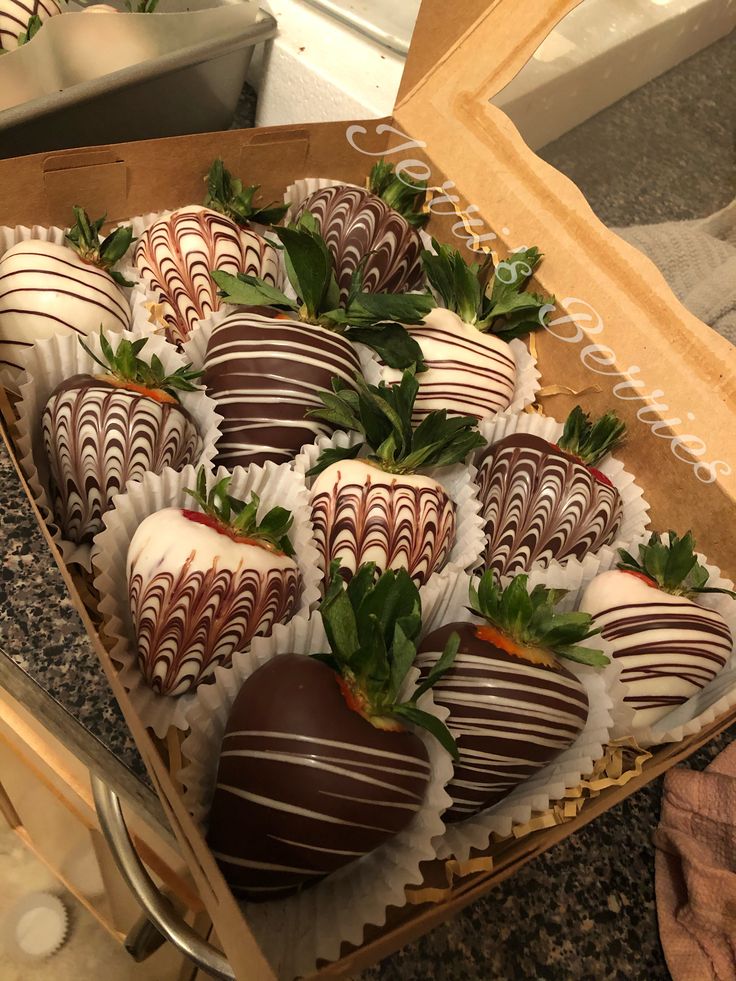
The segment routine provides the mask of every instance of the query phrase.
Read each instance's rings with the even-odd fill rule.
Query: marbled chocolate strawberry
[[[448,822],[459,821],[489,807],[508,795],[513,789],[573,744],[585,726],[589,708],[586,690],[580,680],[559,662],[561,657],[601,666],[609,661],[600,651],[579,646],[593,631],[590,616],[579,613],[557,614],[553,609],[564,592],[537,586],[529,594],[526,575],[517,575],[505,589],[498,588],[489,569],[482,576],[477,592],[471,587],[471,606],[484,623],[454,622],[428,634],[420,645],[417,664],[426,678],[439,661],[449,636],[455,632],[461,640],[453,665],[434,686],[435,701],[450,711],[447,724],[460,752],[448,790],[454,802],[443,818]]]
[[[707,685],[725,665],[733,650],[733,639],[730,628],[720,613],[695,601],[700,594],[733,592],[706,586],[710,575],[694,554],[694,542],[690,532],[681,539],[671,532],[665,543],[656,532],[651,535],[648,544],[639,546],[637,559],[622,549],[618,569],[603,573],[592,581],[582,598],[581,609],[590,614],[605,640],[609,641],[621,666],[621,680],[627,690],[624,701],[635,710],[634,725],[638,728],[652,725]]]
[[[556,445],[538,436],[521,432],[514,433],[489,446],[478,458],[478,482],[487,539],[485,564],[501,575],[527,571],[536,563],[547,565],[551,559],[563,560],[570,556],[580,559],[614,540],[623,517],[623,505],[618,490],[594,465],[621,441],[626,426],[610,411],[593,424],[578,405],[568,417],[562,436]]]
[[[121,332],[131,324],[131,308],[120,286],[130,284],[112,267],[122,258],[132,242],[131,228],[118,228],[102,241],[99,234],[105,217],[92,221],[83,209],[74,207],[76,221],[67,234],[67,245],[34,239],[18,242],[0,257],[0,383],[12,391],[17,391],[27,352],[35,342],[56,335],[76,334],[83,336],[97,332],[101,328],[107,332]]]
[[[54,515],[65,539],[86,544],[102,529],[102,519],[115,494],[122,492],[129,480],[139,480],[148,470],[159,473],[166,467],[179,469],[198,460],[202,450],[202,439],[191,416],[178,400],[177,391],[194,391],[192,382],[200,373],[190,371],[190,364],[171,375],[166,375],[160,360],[154,356],[149,364],[138,356],[146,341],[145,337],[137,340],[119,339],[115,352],[101,331],[100,343],[107,365],[80,342],[105,372],[97,375],[81,374],[65,380],[53,391],[44,408],[42,419],[43,442],[50,469],[50,486]]]
[[[420,629],[421,611],[418,592],[405,573],[386,573],[374,583],[374,567],[364,566],[347,591],[337,573],[320,608],[332,651],[316,659],[300,654],[278,655],[247,678],[231,709],[222,747],[215,794],[209,820],[208,841],[229,885],[236,894],[252,900],[269,900],[295,892],[371,851],[406,828],[423,805],[430,778],[429,756],[422,740],[405,725],[426,726],[451,753],[455,748],[442,722],[416,708],[416,699],[437,679],[415,691],[409,703],[398,700]],[[449,644],[443,666],[450,666],[455,647]]]
[[[413,418],[415,423],[421,422],[431,410],[443,408],[450,414],[471,415],[480,420],[504,411],[513,401],[517,377],[516,359],[509,342],[543,326],[543,308],[550,298],[527,291],[525,286],[542,257],[536,247],[512,254],[495,268],[490,254],[482,264],[468,263],[458,251],[433,240],[434,253],[424,250],[422,257],[427,276],[443,304],[428,313],[421,324],[407,326],[407,331],[420,345],[426,370],[422,373]],[[387,370],[383,377],[388,381],[398,381],[398,372]]]
[[[260,277],[271,286],[280,286],[281,276],[277,252],[269,242],[252,230],[241,228],[232,220],[213,210],[198,205],[179,209],[155,221],[141,236],[135,251],[135,264],[146,286],[159,294],[168,339],[174,343],[184,342],[198,321],[219,308],[220,302],[211,274],[213,269],[221,269],[233,275],[239,273]]]
[[[147,684],[159,695],[178,696],[193,690],[219,666],[230,666],[234,652],[245,650],[254,636],[268,634],[275,624],[285,622],[294,614],[301,590],[301,578],[288,535],[293,520],[289,511],[274,507],[258,522],[259,497],[253,493],[248,503],[232,499],[227,492],[230,477],[220,481],[207,492],[204,468],[199,470],[196,490],[189,491],[203,510],[168,508],[150,515],[139,525],[128,548],[127,571],[131,615],[137,640],[139,665]]]
[[[308,475],[318,475],[310,491],[313,528],[325,571],[337,559],[347,579],[363,562],[372,561],[381,569],[404,568],[419,586],[447,563],[454,544],[456,527],[455,504],[439,481],[417,471],[459,463],[483,441],[472,417],[447,417],[444,410],[432,412],[416,430],[411,425],[412,409],[419,385],[412,371],[406,370],[399,385],[370,386],[358,378],[358,393],[335,380],[332,391],[323,394],[324,408],[309,414],[363,434],[365,441],[345,450],[326,450]],[[366,448],[369,454],[363,459],[353,459]]]
[[[348,385],[361,368],[355,341],[379,350],[387,363],[402,367],[421,361],[421,350],[395,320],[418,319],[429,306],[429,297],[400,297],[366,294],[360,290],[360,274],[356,276],[355,291],[346,307],[340,307],[329,252],[307,215],[298,226],[276,229],[288,259],[287,270],[297,301],[252,276],[235,277],[219,270],[212,274],[226,301],[246,308],[230,315],[212,329],[204,362],[204,382],[225,419],[218,460],[225,466],[270,460],[283,463],[294,457],[302,445],[333,429],[326,421],[307,418],[307,413],[321,405],[318,392],[330,386],[333,377]]]
[[[430,215],[422,211],[426,195],[426,182],[413,181],[405,175],[396,176],[392,165],[382,161],[371,170],[368,190],[349,185],[339,185],[317,190],[308,196],[297,211],[296,218],[308,212],[316,219],[318,227],[332,254],[342,302],[348,298],[354,272],[362,265],[365,290],[372,292],[399,293],[421,289],[425,283],[421,260],[422,242],[418,229],[426,224]]]

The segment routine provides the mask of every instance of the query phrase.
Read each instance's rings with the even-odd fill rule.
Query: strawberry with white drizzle
[[[311,489],[312,520],[318,549],[322,552],[325,572],[338,559],[348,579],[365,561],[375,562],[380,570],[405,568],[420,587],[447,563],[454,544],[456,529],[456,506],[438,479],[421,471],[458,464],[483,442],[472,417],[456,416],[448,418],[444,410],[434,411],[416,428],[411,427],[412,410],[419,386],[413,371],[406,370],[399,385],[368,385],[360,376],[356,379],[357,390],[335,378],[332,392],[319,393],[325,407],[308,414],[342,428],[361,432],[366,441],[345,449],[326,449],[307,476],[318,475]],[[364,458],[355,459],[365,448],[368,452]]]
[[[293,521],[290,511],[277,506],[258,520],[260,501],[255,493],[247,504],[228,495],[229,477],[224,477],[208,491],[204,466],[198,473],[196,490],[187,489],[202,511],[171,507],[151,514],[139,525],[128,548],[127,567],[130,609],[137,642],[139,665],[147,684],[159,695],[178,696],[193,690],[219,666],[229,667],[234,653],[246,650],[253,637],[268,634],[275,624],[286,622],[294,614],[301,590],[301,578],[288,534]]]
[[[202,452],[202,438],[192,417],[179,400],[177,393],[195,391],[194,380],[200,375],[187,365],[168,375],[156,354],[148,361],[139,356],[148,339],[119,338],[115,351],[101,330],[100,345],[104,360],[98,357],[80,340],[81,345],[102,369],[102,373],[74,375],[60,383],[50,395],[43,410],[42,423],[43,442],[50,469],[50,487],[55,517],[66,539],[79,543],[89,542],[102,528],[102,519],[114,495],[122,492],[129,480],[140,480],[147,471],[159,473],[167,466],[177,470],[197,462]]]
[[[0,382],[12,391],[17,391],[26,354],[34,342],[58,335],[88,335],[103,329],[107,332],[120,332],[129,327],[132,319],[130,305],[120,286],[133,286],[114,267],[127,251],[132,241],[132,228],[120,227],[101,240],[100,233],[105,217],[92,221],[84,210],[74,206],[75,223],[66,234],[66,245],[38,239],[20,241],[5,252],[0,259]]]
[[[638,545],[638,560],[622,548],[617,569],[603,573],[593,580],[582,597],[581,609],[591,614],[604,639],[609,641],[622,669],[621,680],[627,690],[624,701],[635,710],[635,726],[639,728],[654,724],[709,683],[724,666],[733,651],[733,637],[730,629],[720,612],[695,602],[697,596],[710,593],[724,593],[734,598],[736,594],[726,589],[708,586],[709,573],[696,557],[691,531],[681,538],[671,531],[666,542],[655,531],[646,544]]]
[[[563,433],[556,445],[531,433],[516,432],[490,445],[477,459],[479,492],[487,537],[485,564],[501,575],[528,571],[534,563],[547,565],[551,559],[563,560],[570,556],[580,559],[614,540],[623,518],[623,502],[617,489],[595,465],[622,441],[626,425],[611,411],[594,422],[576,405],[565,423]]]

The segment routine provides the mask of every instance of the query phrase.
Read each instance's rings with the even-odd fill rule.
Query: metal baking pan
[[[47,78],[64,78],[64,70],[76,71],[81,59],[68,54],[69,42],[60,38],[56,23],[69,16],[81,18],[75,39],[94,23],[96,40],[102,38],[102,18],[117,29],[118,18],[122,27],[131,18],[153,33],[170,17],[192,16],[199,25],[204,15],[209,14],[206,30],[184,31],[185,45],[114,70],[84,79],[0,111],[0,158],[94,144],[105,144],[226,129],[230,126],[256,44],[273,37],[278,29],[274,17],[263,11],[252,12],[253,3],[246,0],[212,0],[197,6],[164,0],[160,7],[171,12],[151,14],[64,14],[47,22],[24,52],[26,73],[34,67],[27,57],[32,54]],[[0,63],[0,71],[11,62],[5,62],[21,52],[9,52]],[[114,45],[113,59],[120,56],[120,45]],[[170,43],[172,34],[159,32]],[[63,24],[67,36],[70,21]]]

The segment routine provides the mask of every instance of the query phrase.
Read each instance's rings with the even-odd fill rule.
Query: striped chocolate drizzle
[[[527,570],[536,562],[545,565],[551,560],[574,556],[579,559],[613,541],[623,519],[623,506],[617,488],[597,482],[586,467],[570,458],[540,437],[517,432],[492,445],[482,454],[479,465],[479,494],[486,523],[487,545],[484,562],[500,574],[513,574]]]
[[[290,461],[305,443],[311,443],[319,435],[332,433],[332,427],[320,421],[304,419],[307,412],[322,405],[317,392],[331,389],[331,379],[335,376],[351,383],[360,368],[360,361],[352,344],[337,334],[317,326],[238,311],[213,328],[205,356],[203,381],[223,417],[217,462],[229,468],[272,460],[278,463]]]
[[[18,36],[27,30],[30,17],[35,14],[43,22],[52,16],[61,13],[61,9],[56,0],[4,0],[0,6],[0,51],[14,50],[18,45]]]
[[[455,505],[441,486],[427,477],[390,475],[360,461],[345,461],[328,468],[316,479],[311,491],[311,512],[316,544],[321,556],[326,575],[332,561],[337,558],[348,574],[354,573],[361,564],[371,561],[381,570],[405,568],[419,587],[436,571],[442,570],[454,546],[456,527]]]
[[[42,416],[43,441],[50,468],[50,485],[54,514],[65,538],[78,543],[90,541],[102,528],[102,516],[110,506],[113,495],[121,492],[129,480],[140,480],[146,471],[160,472],[168,466],[178,469],[195,462],[201,453],[202,441],[189,415],[177,404],[163,403],[82,375],[65,381],[49,398]]]
[[[433,688],[435,703],[450,709],[447,724],[458,745],[460,759],[455,763],[453,778],[446,788],[454,801],[444,818],[450,821],[461,820],[496,803],[575,741],[586,724],[588,713],[588,698],[582,683],[561,665],[557,670],[529,663],[477,638],[474,625],[455,622],[429,634],[422,643],[416,663],[425,677],[439,658],[450,635],[454,632],[460,633],[461,645],[452,668]]]
[[[410,732],[388,732],[377,729],[346,706],[330,667],[303,656],[282,654],[248,677],[232,708],[222,747],[208,841],[233,892],[258,901],[279,897],[318,880],[372,850],[405,828],[422,805],[431,771],[422,742]]]
[[[297,217],[305,211],[311,212],[316,219],[321,233],[333,256],[342,302],[347,299],[353,273],[361,261],[367,256],[363,271],[363,287],[366,291],[396,293],[422,289],[424,281],[421,259],[422,242],[419,235],[400,214],[375,195],[363,189],[340,185],[316,191],[305,200],[297,212]]]
[[[243,564],[235,570],[220,566],[216,560],[206,569],[194,568],[196,553],[192,551],[181,567],[174,570],[162,569],[151,577],[140,574],[136,561],[132,562],[129,577],[129,598],[132,618],[137,639],[139,664],[147,684],[158,694],[172,696],[182,695],[195,688],[219,666],[230,667],[234,651],[243,651],[255,636],[268,634],[275,624],[285,622],[293,615],[300,592],[300,574],[295,564],[285,568],[255,569]]]
[[[107,272],[83,261],[70,248],[38,240],[28,240],[12,247],[0,258],[0,378],[15,380],[24,363],[24,351],[36,341],[58,334],[76,333],[83,336],[101,330],[117,332],[130,327],[131,313],[127,300]]]
[[[191,207],[178,210],[157,221],[141,235],[135,253],[135,264],[150,289],[160,291],[168,338],[173,342],[183,342],[199,320],[221,307],[217,289],[210,272],[216,269],[235,275],[243,273],[259,277],[274,286],[280,278],[277,251],[264,239],[253,231],[242,229],[224,215],[201,207]]]
[[[694,695],[715,677],[731,656],[733,640],[729,627],[718,612],[697,605],[685,597],[673,596],[637,582],[625,573],[614,571],[599,576],[589,588],[583,598],[581,608],[593,614],[596,626],[600,628],[604,639],[611,642],[615,656],[621,666],[621,680],[628,690],[624,699],[637,713],[637,725],[651,724]]]

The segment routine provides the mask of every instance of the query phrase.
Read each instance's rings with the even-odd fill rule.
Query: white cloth
[[[704,219],[614,229],[619,235],[646,255],[657,265],[677,297],[693,314],[716,330],[732,343],[736,345],[736,199],[729,206]]]

